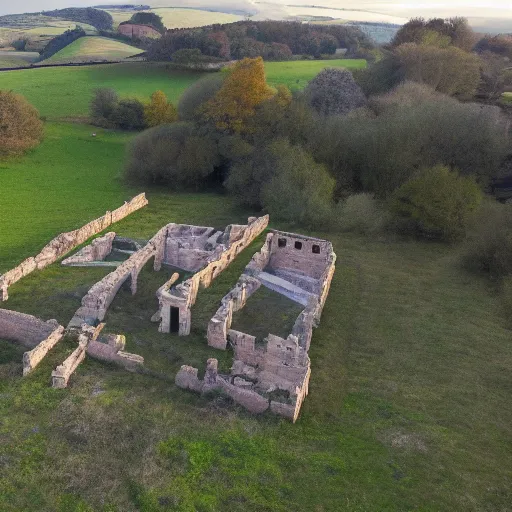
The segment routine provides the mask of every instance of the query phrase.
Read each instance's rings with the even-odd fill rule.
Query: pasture
[[[172,378],[182,363],[204,366],[207,357],[218,356],[223,369],[229,364],[229,354],[209,349],[204,340],[206,323],[263,239],[252,245],[206,290],[201,292],[193,310],[194,326],[191,337],[181,338],[161,334],[149,320],[156,307],[154,292],[168,278],[166,271],[144,270],[136,297],[122,290],[106,318],[110,331],[127,334],[127,350],[144,355],[151,375],[136,375],[87,359],[73,378],[69,390],[53,390],[48,386],[50,372],[73,348],[64,341],[28,378],[20,378],[21,352],[13,345],[0,341],[0,461],[0,510],[114,511],[219,510],[239,511],[470,510],[506,510],[510,502],[510,383],[506,372],[512,362],[512,345],[499,297],[487,281],[470,277],[458,267],[457,250],[443,244],[384,240],[316,232],[311,234],[332,239],[339,259],[332,289],[311,347],[312,369],[311,391],[296,425],[269,415],[254,417],[218,398],[213,402],[175,388]],[[32,153],[0,166],[0,270],[34,252],[56,233],[78,226],[136,193],[119,179],[128,134],[65,123],[48,123],[45,142]],[[112,228],[120,234],[147,238],[166,222],[176,221],[218,226],[243,220],[250,213],[236,208],[228,197],[211,194],[172,194],[158,189],[148,190],[150,205]],[[6,307],[67,322],[89,286],[106,273],[106,269],[63,268],[54,265],[13,285]]]
[[[0,88],[13,90],[23,95],[40,110],[41,114],[49,119],[72,118],[87,116],[92,93],[97,87],[112,87],[122,96],[130,96],[146,100],[156,90],[163,90],[171,101],[177,102],[184,90],[201,76],[200,72],[171,70],[166,64],[122,63],[118,64],[73,68],[56,68],[14,71],[0,74]],[[323,61],[316,61],[272,62],[266,63],[268,81],[273,85],[283,83],[293,88],[302,87],[326,66],[353,67],[365,66],[365,60],[333,60]]]
[[[73,42],[43,62],[48,63],[65,63],[99,61],[103,60],[108,61],[121,60],[142,53],[142,50],[123,42],[103,37],[90,36],[81,38]]]
[[[149,319],[156,310],[155,291],[169,276],[166,270],[155,273],[149,266],[142,271],[137,296],[121,290],[106,318],[108,331],[127,334],[127,350],[145,356],[148,375],[131,374],[86,358],[64,391],[49,388],[49,374],[74,348],[67,340],[57,346],[30,377],[20,377],[22,349],[0,339],[0,511],[102,512],[227,511],[231,512],[478,511],[507,511],[512,501],[510,446],[510,368],[512,361],[510,329],[495,286],[460,269],[458,247],[435,243],[317,232],[273,222],[271,226],[331,239],[338,257],[337,269],[319,328],[314,333],[310,353],[312,368],[310,394],[295,425],[271,415],[252,416],[218,396],[214,401],[178,389],[172,381],[181,364],[194,364],[202,371],[207,357],[217,357],[225,370],[232,356],[206,347],[206,324],[264,238],[257,240],[206,290],[202,290],[192,311],[193,329],[189,338],[162,334]],[[0,162],[0,273],[35,252],[56,234],[79,226],[141,191],[126,185],[121,178],[126,146],[133,134],[66,122],[46,122],[44,143],[25,156]],[[121,94],[147,98],[155,89],[163,89],[173,101],[200,75],[134,63],[80,68],[53,68],[0,73],[0,88],[21,92],[49,119],[86,116],[92,89],[101,86],[113,87]],[[257,213],[236,208],[230,197],[213,194],[170,193],[160,188],[146,189],[150,204],[111,228],[121,235],[147,239],[168,221],[223,226]],[[88,288],[109,270],[102,268],[62,268],[57,263],[20,281],[11,288],[5,307],[67,323]],[[301,87],[324,66],[347,64],[346,60],[266,63],[269,82]],[[271,316],[272,310],[253,313]]]

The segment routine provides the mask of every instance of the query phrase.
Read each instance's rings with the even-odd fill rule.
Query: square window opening
[[[315,244],[315,245],[312,246],[312,253],[316,254],[320,254],[320,246]]]
[[[294,247],[298,250],[302,250],[302,246],[303,246],[302,242],[296,241]]]
[[[279,248],[283,248],[286,247],[287,243],[287,240],[284,238],[279,238],[278,241],[278,246]]]

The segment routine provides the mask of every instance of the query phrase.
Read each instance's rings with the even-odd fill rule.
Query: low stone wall
[[[70,257],[63,260],[61,264],[65,266],[72,266],[95,261],[103,261],[112,251],[112,244],[116,236],[116,232],[110,232],[103,236],[95,239],[88,245]]]
[[[50,320],[45,322],[33,316],[9,310],[0,309],[0,338],[7,340],[18,342],[31,350],[23,354],[23,375],[29,374],[41,361],[46,355],[60,340],[64,334],[64,327],[60,326],[56,320]]]
[[[87,355],[103,362],[112,363],[119,365],[129,371],[137,371],[144,363],[144,359],[142,356],[126,352],[120,349],[118,345],[113,345],[106,343],[102,343],[98,341],[90,341],[86,350]]]
[[[159,270],[161,265],[162,247],[164,243],[167,228],[164,227],[141,249],[133,254],[115,270],[107,275],[100,281],[94,284],[81,301],[81,306],[76,312],[67,328],[78,328],[84,323],[90,325],[94,325],[99,321],[104,319],[108,309],[122,285],[130,278],[132,295],[136,293],[138,276],[140,272],[145,265],[151,258],[155,258],[154,266],[155,270]]]
[[[238,255],[244,249],[268,227],[269,218],[268,215],[259,218],[250,217],[247,226],[229,226],[226,230],[228,247],[221,244],[209,259],[206,266],[184,282],[169,290],[159,290],[157,294],[159,301],[161,322],[159,328],[159,332],[170,332],[170,313],[171,307],[179,308],[179,335],[190,335],[191,321],[191,308],[195,303],[200,286],[209,287],[212,282]]]
[[[107,228],[112,224],[122,219],[133,212],[149,204],[143,192],[112,212],[108,212],[103,216],[92,221],[78,229],[65,233],[60,234],[45,246],[38,255],[26,259],[19,265],[0,276],[0,301],[4,301],[8,299],[8,288],[13,284],[32,272],[36,270],[40,270],[53,263],[79,245],[83,243],[92,236],[96,235]]]
[[[55,388],[66,388],[71,376],[82,361],[85,359],[87,347],[90,342],[96,340],[105,324],[101,324],[96,327],[91,327],[84,324],[78,336],[78,346],[67,359],[52,372],[52,386]]]

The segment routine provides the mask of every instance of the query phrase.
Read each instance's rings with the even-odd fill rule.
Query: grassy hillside
[[[207,357],[218,357],[223,369],[229,365],[230,354],[207,348],[205,340],[206,323],[263,239],[253,244],[200,297],[192,313],[194,330],[187,339],[159,333],[149,319],[156,309],[155,290],[168,278],[168,271],[143,270],[135,297],[122,289],[106,319],[109,331],[127,334],[127,350],[144,355],[152,375],[136,375],[87,359],[74,376],[67,390],[51,390],[48,375],[74,347],[64,342],[27,378],[20,377],[22,349],[0,340],[0,511],[75,511],[246,511],[506,511],[511,504],[512,461],[510,455],[510,369],[512,362],[510,334],[498,295],[486,281],[468,275],[458,267],[456,247],[434,243],[398,241],[314,232],[332,240],[338,256],[337,269],[320,327],[315,331],[311,348],[312,369],[311,388],[299,420],[295,425],[271,415],[252,416],[219,398],[211,401],[175,388],[172,379],[182,363],[204,366]],[[118,180],[128,135],[81,125],[48,123],[44,144],[26,156],[0,165],[0,271],[39,249],[53,235],[81,224],[136,193]],[[228,197],[209,194],[169,194],[157,189],[148,191],[150,205],[113,227],[119,234],[147,238],[166,222],[186,222],[217,226],[244,220],[249,212],[237,210]],[[13,285],[6,307],[67,322],[89,286],[107,272],[103,269],[62,268],[54,265]]]
[[[175,8],[171,7],[167,8],[155,8],[150,11],[162,17],[162,20],[167,29],[176,28],[188,28],[204,26],[215,24],[221,24],[230,23],[243,20],[243,16],[219,12],[214,12],[197,9]],[[114,20],[115,29],[121,22],[128,21],[137,11],[121,9],[106,10],[111,14]]]
[[[85,62],[107,60],[105,61],[120,60],[142,53],[142,50],[135,47],[119,41],[103,37],[83,37],[73,42],[43,62],[48,63]]]
[[[1,88],[10,89],[22,94],[40,110],[41,114],[51,119],[66,117],[87,116],[89,109],[89,103],[94,89],[101,87],[112,87],[121,95],[138,97],[145,100],[156,90],[163,90],[171,101],[176,102],[187,87],[200,77],[203,73],[170,70],[163,64],[129,63],[75,68],[59,68],[28,70],[7,72],[0,75]],[[279,63],[266,63],[268,81],[273,84],[284,83],[293,88],[303,86],[326,66],[337,66],[356,67],[365,65],[365,61],[355,60],[332,60],[328,61],[303,61]]]

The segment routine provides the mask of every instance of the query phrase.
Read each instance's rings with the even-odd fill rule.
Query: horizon
[[[480,20],[495,19],[506,30],[512,31],[512,0],[491,0],[487,2],[480,0],[452,0],[448,5],[437,0],[420,2],[380,0],[362,0],[357,2],[350,0],[342,3],[338,0],[268,0],[264,1],[250,0],[222,0],[218,1],[208,0],[163,0],[127,2],[124,0],[43,0],[21,0],[15,4],[0,0],[0,15],[36,12],[68,7],[87,7],[104,4],[123,4],[130,3],[164,7],[193,7],[229,11],[237,8],[249,12],[260,12],[261,16],[273,17],[274,12],[279,12],[284,6],[292,4],[296,6],[301,5],[310,9],[312,5],[328,9],[343,9],[359,11],[369,11],[383,16],[383,21],[387,17],[401,18],[408,19],[412,17],[440,17],[463,16],[469,18],[473,25]],[[341,10],[338,15],[333,11],[334,17],[343,17]],[[509,28],[507,20],[511,22]]]

